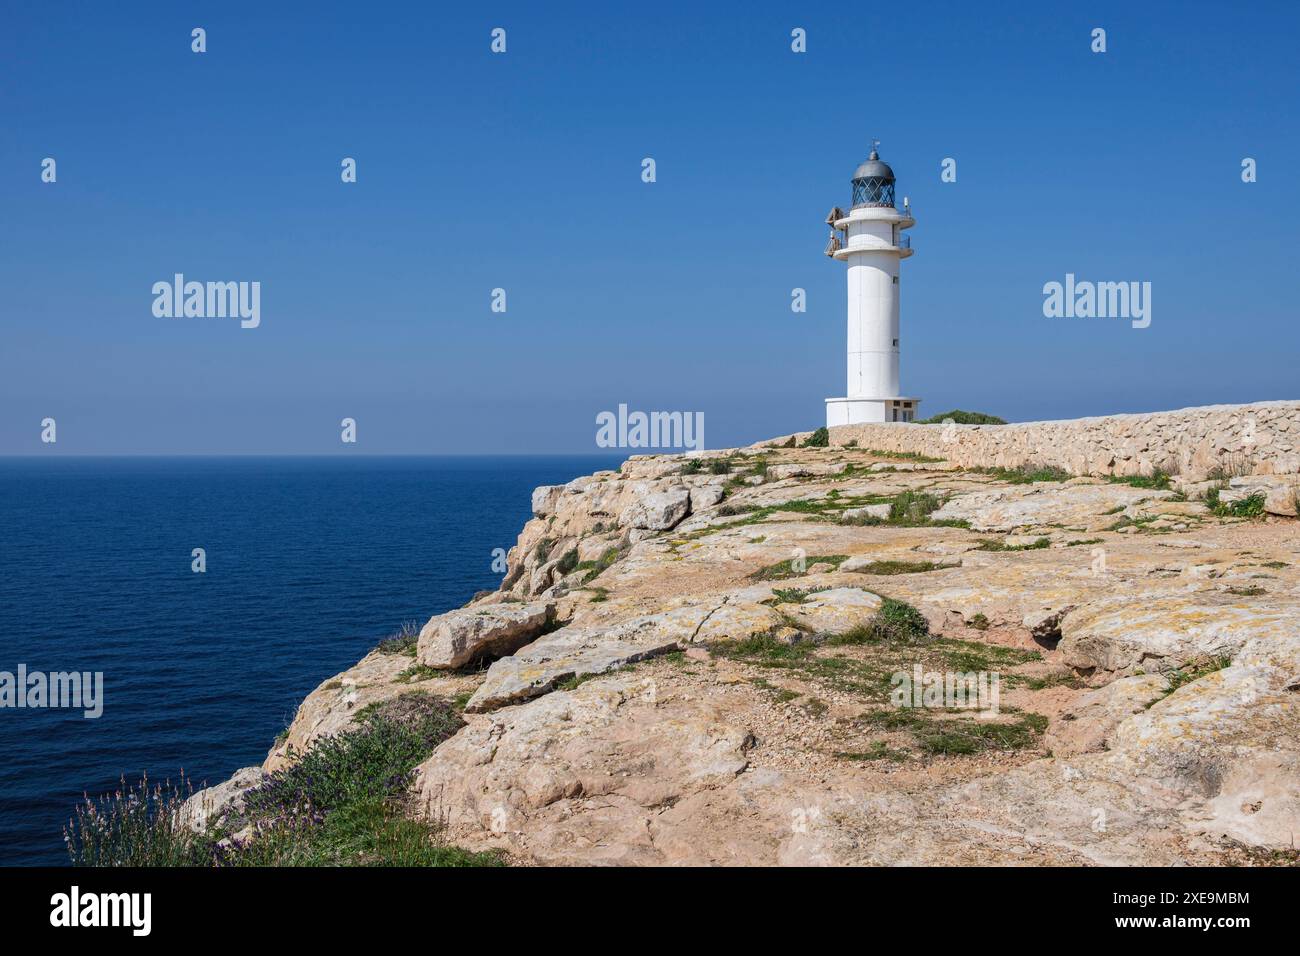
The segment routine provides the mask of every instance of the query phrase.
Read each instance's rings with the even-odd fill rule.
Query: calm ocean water
[[[492,548],[510,548],[529,513],[531,488],[618,465],[614,457],[115,459],[0,459],[0,671],[103,671],[104,716],[88,721],[77,711],[0,709],[0,864],[65,864],[61,830],[79,796],[112,790],[120,777],[174,778],[182,767],[195,784],[220,782],[237,768],[259,763],[304,696],[323,680],[352,664],[402,623],[449,609],[501,581],[491,569]],[[206,549],[207,573],[191,572],[193,548]]]

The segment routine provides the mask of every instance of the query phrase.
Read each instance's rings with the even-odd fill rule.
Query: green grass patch
[[[625,555],[626,549],[615,546],[611,546],[604,551],[599,559],[576,562],[571,570],[581,570],[587,572],[582,581],[585,586],[614,564]],[[576,552],[571,552],[576,560]]]
[[[1226,656],[1218,656],[1191,661],[1181,667],[1166,674],[1169,683],[1165,693],[1157,700],[1162,700],[1172,694],[1180,688],[1210,674],[1228,667],[1232,661]],[[1147,705],[1148,709],[1159,701],[1154,701]]]
[[[874,457],[920,463],[937,463],[945,461],[945,459],[927,456],[918,452],[893,451],[880,449],[867,449],[866,453]]]
[[[802,576],[807,573],[806,569],[822,563],[830,564],[837,568],[843,561],[847,560],[848,555],[810,555],[803,558],[793,558],[767,566],[753,573],[750,578],[757,581],[779,580]],[[799,562],[803,562],[797,569],[796,566]]]
[[[933,643],[932,649],[939,653],[943,667],[953,671],[966,672],[993,671],[1041,660],[1041,653],[987,643],[944,638]]]
[[[684,475],[691,475],[705,473],[717,475],[727,474],[731,472],[732,468],[731,462],[727,459],[719,458],[715,458],[704,461],[697,459],[690,459],[682,465],[680,473]]]
[[[801,604],[812,594],[830,590],[829,586],[808,588],[774,588],[772,598],[760,603],[773,604]]]
[[[991,539],[981,539],[978,546],[975,550],[994,552],[1010,552],[1045,549],[1050,547],[1050,539],[1046,537],[1041,537],[1028,544],[1022,545],[1009,545],[1002,541]]]
[[[1048,724],[1048,718],[1038,714],[1028,713],[1011,722],[988,720],[932,720],[933,728],[917,734],[922,751],[932,755],[967,755],[990,750],[1013,751],[1037,746]]]
[[[1162,470],[1157,468],[1149,475],[1115,476],[1116,475],[1107,476],[1107,481],[1116,484],[1123,484],[1142,489],[1166,490],[1170,488],[1172,476]]]
[[[891,575],[921,573],[950,568],[954,566],[925,561],[879,560],[854,569],[856,573],[875,575]]]
[[[1087,686],[1079,677],[1071,672],[1059,672],[1037,677],[1028,677],[1018,678],[1017,683],[1032,691],[1037,691],[1060,686],[1076,689],[1082,689]]]
[[[882,741],[873,741],[866,751],[846,752],[839,752],[835,754],[836,758],[852,761],[865,762],[883,760],[894,762],[901,762],[908,759],[910,752],[904,749],[891,748]]]
[[[1265,493],[1260,493],[1228,503],[1224,503],[1219,500],[1219,489],[1210,489],[1206,496],[1206,502],[1213,514],[1219,517],[1225,517],[1251,519],[1258,518],[1264,514],[1266,498]]]
[[[1059,482],[1075,477],[1063,469],[1053,466],[1029,464],[1024,464],[1015,468],[973,468],[969,470],[990,476],[1012,484],[1025,484],[1041,482]]]
[[[771,684],[770,682],[762,678],[756,678],[751,680],[751,684],[757,688],[771,694],[777,703],[784,703],[798,698],[802,695],[797,692]]]
[[[907,732],[916,740],[921,751],[932,756],[968,755],[991,750],[1011,751],[1038,746],[1049,719],[1039,714],[1026,713],[1011,721],[935,717],[934,711],[921,708],[883,708],[864,715],[863,722],[883,730]]]
[[[440,674],[440,670],[422,664],[416,663],[405,669],[394,678],[395,682],[408,684],[433,678]]]

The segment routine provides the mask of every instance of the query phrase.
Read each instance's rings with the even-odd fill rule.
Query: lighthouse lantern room
[[[868,159],[857,168],[852,179],[852,207],[846,215],[837,205],[826,219],[833,231],[824,253],[847,264],[847,391],[845,397],[826,398],[827,426],[879,422],[913,422],[920,398],[902,396],[899,387],[899,264],[912,254],[910,238],[901,232],[915,224],[906,197],[901,211],[895,206],[895,176],[890,166],[879,159],[875,141]]]

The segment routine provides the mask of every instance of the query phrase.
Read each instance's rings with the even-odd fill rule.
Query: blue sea
[[[0,864],[64,864],[62,829],[80,795],[112,791],[120,778],[176,779],[181,769],[196,785],[219,782],[240,767],[259,763],[304,696],[327,678],[352,664],[403,623],[460,606],[478,591],[497,587],[502,576],[492,571],[492,550],[511,547],[529,514],[531,489],[618,465],[619,458],[604,456],[549,457],[0,459],[0,671],[103,671],[105,708],[100,719],[85,719],[80,711],[0,708]],[[191,571],[195,547],[206,551],[206,572]]]

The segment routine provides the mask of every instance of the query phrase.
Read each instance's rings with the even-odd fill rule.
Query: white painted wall
[[[899,273],[899,258],[891,252],[852,252],[847,258],[847,306],[848,312],[847,397],[887,398],[899,396],[899,349],[893,344],[899,337],[899,286],[893,280]]]

